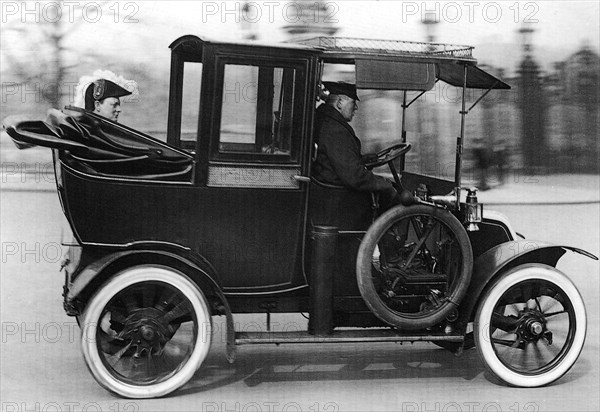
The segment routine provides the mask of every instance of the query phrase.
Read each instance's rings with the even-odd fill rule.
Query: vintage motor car
[[[322,37],[282,44],[220,42],[187,35],[172,42],[167,142],[75,107],[50,111],[46,121],[25,121],[4,126],[20,149],[35,145],[53,148],[57,193],[75,239],[64,262],[64,308],[81,326],[81,345],[86,365],[99,384],[120,396],[136,398],[165,396],[183,386],[200,368],[210,349],[212,317],[225,316],[227,328],[227,358],[233,362],[236,345],[255,344],[431,341],[457,354],[474,346],[488,370],[506,384],[523,387],[544,386],[562,377],[576,363],[586,336],[586,311],[580,294],[570,279],[555,268],[560,258],[571,251],[597,260],[592,254],[573,247],[528,241],[517,234],[503,215],[484,209],[477,199],[477,189],[462,186],[461,169],[467,114],[488,92],[511,87],[477,66],[471,47],[399,41]],[[364,166],[389,175],[401,192],[402,204],[381,212],[377,195],[326,184],[311,177],[311,164],[318,146],[313,131],[316,108],[323,93],[323,72],[336,65],[351,67],[357,89],[395,90],[402,94],[402,133],[385,137],[387,147],[368,159]],[[457,143],[453,180],[406,171],[406,156],[410,149],[404,119],[408,107],[439,80],[461,91],[460,128],[453,133]],[[309,313],[306,331],[235,331],[234,313],[266,314],[267,324],[272,313]],[[480,98],[467,108],[467,89],[481,89]]]

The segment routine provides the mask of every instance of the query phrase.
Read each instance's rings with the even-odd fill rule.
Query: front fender
[[[519,240],[502,243],[488,250],[477,258],[474,263],[472,278],[465,297],[459,307],[459,324],[466,327],[467,323],[472,320],[473,314],[484,289],[495,277],[509,269],[527,263],[540,263],[555,267],[559,259],[569,250],[583,255],[598,261],[596,256],[584,250],[564,245],[554,245],[543,242],[528,240]]]

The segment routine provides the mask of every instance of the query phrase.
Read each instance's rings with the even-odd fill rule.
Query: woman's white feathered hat
[[[86,108],[86,101],[90,99],[93,106],[93,101],[99,101],[108,97],[120,97],[130,95],[138,96],[137,83],[132,80],[128,80],[121,76],[117,75],[111,71],[105,70],[95,70],[91,76],[82,76],[76,88],[76,93],[74,101],[74,106]],[[91,103],[88,101],[88,107]]]

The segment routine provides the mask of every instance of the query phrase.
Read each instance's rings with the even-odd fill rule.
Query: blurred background
[[[209,38],[229,40],[290,41],[322,35],[391,39],[473,45],[479,65],[511,85],[512,90],[491,92],[467,114],[464,178],[477,184],[483,189],[501,184],[514,176],[561,173],[598,174],[599,147],[599,1],[485,2],[336,1],[302,1],[227,2],[123,1],[94,2],[76,1],[24,2],[3,1],[1,28],[1,118],[17,115],[32,119],[43,119],[47,110],[74,103],[76,86],[81,76],[89,76],[97,69],[110,70],[137,83],[137,93],[124,99],[120,122],[160,138],[166,133],[170,55],[168,44],[183,34],[194,34]],[[460,132],[460,90],[439,83],[407,109],[406,125],[413,148],[407,159],[407,169],[452,179],[456,138]],[[363,141],[363,151],[374,151],[400,138],[402,93],[362,90],[360,108],[352,124]],[[0,143],[2,162],[35,162],[50,151],[34,150],[18,154],[6,134],[2,133]],[[482,95],[483,91],[472,91],[467,95],[468,107]],[[328,74],[330,78],[347,79],[350,74],[342,70]]]

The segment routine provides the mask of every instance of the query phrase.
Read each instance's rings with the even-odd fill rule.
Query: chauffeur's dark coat
[[[360,191],[380,192],[393,190],[393,187],[389,181],[380,176],[375,175],[364,167],[361,152],[361,143],[353,129],[336,109],[328,105],[322,105],[317,110],[315,134],[318,146],[316,159],[313,168],[313,176],[321,182],[343,186]]]

